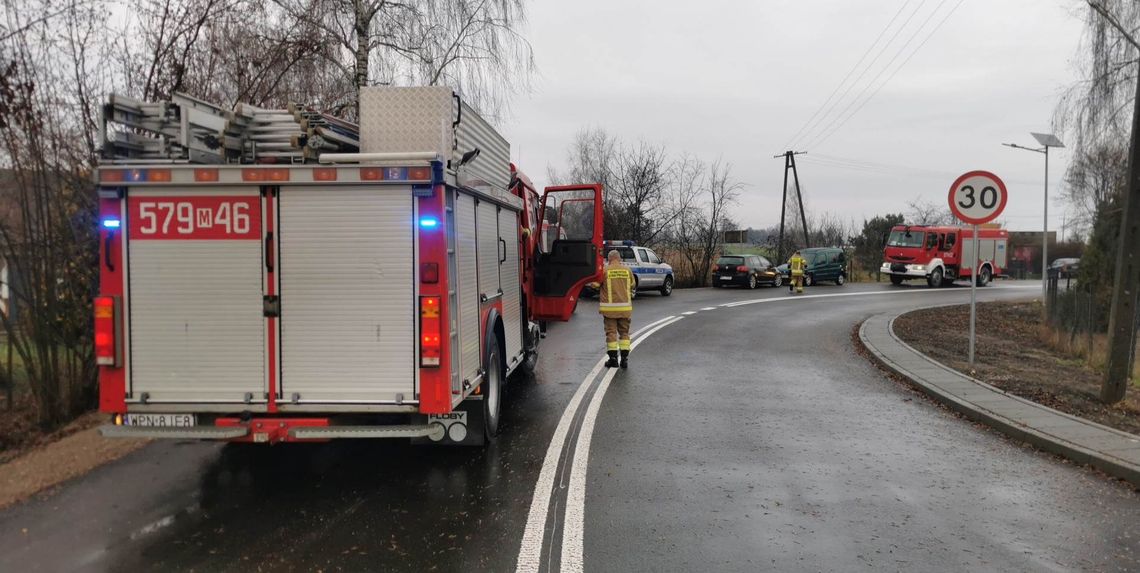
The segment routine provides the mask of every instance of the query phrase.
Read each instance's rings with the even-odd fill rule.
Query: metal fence
[[[1047,282],[1046,297],[1046,320],[1052,328],[1053,342],[1076,354],[1082,355],[1091,363],[1100,363],[1104,358],[1111,300],[1111,295],[1107,285],[1080,284],[1075,278],[1051,274]],[[1140,305],[1134,305],[1137,311],[1133,321],[1135,334],[1140,327]]]

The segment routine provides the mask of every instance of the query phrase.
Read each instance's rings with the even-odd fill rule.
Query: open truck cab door
[[[532,319],[539,321],[567,321],[571,317],[583,287],[588,283],[600,281],[603,270],[602,234],[603,230],[602,189],[600,184],[547,187],[543,197],[537,248],[532,310]]]

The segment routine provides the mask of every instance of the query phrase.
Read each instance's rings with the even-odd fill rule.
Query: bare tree
[[[6,168],[3,204],[9,208],[0,213],[0,253],[17,279],[8,285],[14,304],[25,312],[0,315],[0,320],[9,343],[22,362],[41,428],[51,429],[92,405],[94,396],[94,364],[90,334],[91,303],[97,279],[95,199],[90,180],[95,159],[91,134],[98,86],[87,43],[103,29],[105,7],[90,3],[66,3],[55,18],[41,19],[36,15],[54,11],[57,6],[44,0],[41,6],[4,0],[5,29],[17,30],[0,41],[0,167]]]
[[[915,225],[949,225],[954,224],[954,217],[947,205],[934,203],[921,197],[917,197],[907,203],[908,209],[906,213],[907,223]]]
[[[519,0],[273,0],[285,13],[320,34],[309,40],[338,46],[341,50],[327,53],[328,63],[340,69],[356,88],[377,84],[430,85],[446,84],[455,87],[486,115],[493,116],[502,109],[511,94],[528,88],[534,64],[531,48],[521,32],[526,20],[525,3]]]
[[[1078,150],[1065,175],[1064,199],[1072,206],[1070,223],[1080,234],[1086,234],[1092,229],[1097,217],[1112,198],[1120,198],[1127,188],[1127,148],[1122,145],[1112,145],[1104,143],[1091,148]]]

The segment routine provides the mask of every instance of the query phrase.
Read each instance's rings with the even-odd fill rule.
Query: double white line
[[[563,414],[548,447],[536,485],[526,524],[516,570],[521,573],[530,573],[539,571],[550,503],[553,495],[559,459],[574,420],[594,379],[604,367],[604,357],[594,367],[579,386]],[[617,370],[608,368],[597,390],[590,400],[575,443],[563,530],[561,565],[563,571],[582,571],[585,482],[589,452],[593,429],[601,402]],[[634,333],[631,352],[644,340],[659,330],[684,318],[670,316],[648,325]]]
[[[579,572],[583,570],[583,537],[585,489],[591,441],[600,405],[617,370],[607,369],[588,404],[578,433],[573,444],[568,444],[567,439],[585,396],[593,385],[593,381],[603,369],[605,358],[599,360],[579,386],[563,414],[548,447],[533,496],[518,558],[516,572],[521,573],[536,573],[540,568],[547,523],[562,451],[572,445],[574,453],[570,466],[571,470],[563,521],[560,565],[562,571]],[[935,294],[964,293],[969,291],[954,289],[915,289],[862,292],[852,292],[753,299],[718,305],[725,308],[764,303],[774,303],[823,298],[911,294]],[[678,316],[670,316],[649,324],[633,334],[632,351],[642,342],[661,329],[671,325],[699,311],[687,311]],[[1017,285],[1011,288],[1038,288]],[[707,306],[703,311],[715,309]]]

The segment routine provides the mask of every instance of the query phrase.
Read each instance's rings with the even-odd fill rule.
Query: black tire
[[[846,282],[846,277],[844,273],[840,273],[837,277],[835,281],[835,284],[839,286],[843,286]]]
[[[672,292],[673,288],[673,276],[667,276],[662,287],[659,290],[662,296],[670,296]]]
[[[503,367],[499,341],[497,336],[492,335],[489,340],[487,352],[485,359],[485,377],[483,384],[482,396],[485,444],[492,442],[499,433],[499,425],[500,419],[503,383]]]
[[[893,274],[889,276],[891,284],[897,286],[901,285],[904,281],[903,277]]]
[[[981,269],[978,275],[977,280],[977,286],[982,287],[986,286],[992,279],[992,273],[991,269],[988,265],[984,265]]]
[[[638,294],[638,281],[635,276],[634,281],[633,289],[631,295],[631,300],[633,300],[637,298]]]
[[[803,287],[810,287],[814,285],[814,277],[810,274],[804,274],[803,279]]]
[[[753,274],[749,276],[747,286],[748,289],[752,290],[756,289],[758,285],[756,276]]]
[[[783,279],[782,275],[777,274],[775,278],[773,279],[772,286],[776,288],[782,287],[783,283]]]
[[[928,285],[930,288],[941,287],[944,278],[942,269],[940,268],[935,268],[927,278]]]

